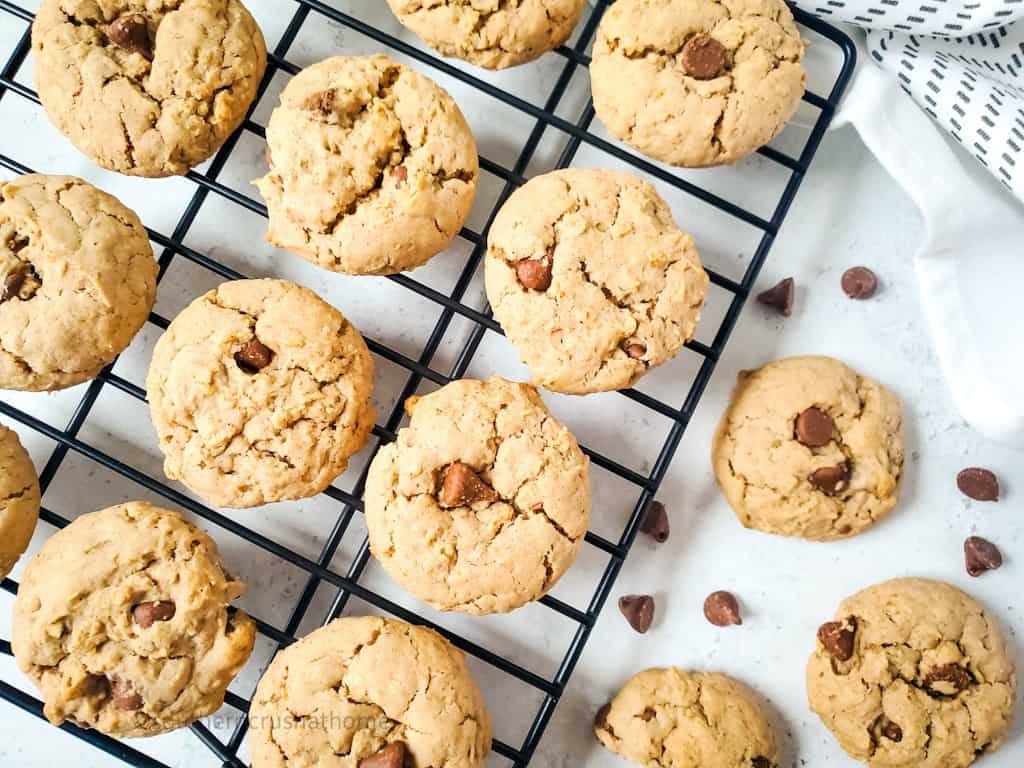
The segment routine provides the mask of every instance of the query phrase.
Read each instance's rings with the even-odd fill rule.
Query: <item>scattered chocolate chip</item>
[[[998,479],[994,473],[987,469],[976,467],[970,467],[960,471],[957,476],[957,485],[960,491],[972,499],[980,501],[998,501],[999,487]]]
[[[762,756],[759,756],[752,758],[751,763],[752,768],[772,768],[771,763],[768,758]]]
[[[480,478],[473,468],[462,462],[456,461],[449,465],[444,473],[441,489],[438,498],[441,505],[447,507],[453,507],[471,505],[479,501],[493,502],[499,498],[495,490]]]
[[[408,169],[404,166],[396,166],[390,170],[388,176],[389,180],[396,189],[402,187],[407,180],[408,176]]]
[[[655,500],[650,502],[645,512],[645,515],[640,527],[641,532],[650,536],[659,543],[664,543],[669,538],[670,530],[669,520],[665,506],[660,502]]]
[[[901,727],[893,721],[889,720],[883,716],[884,721],[881,725],[880,731],[883,736],[891,741],[896,742],[902,741],[903,733]]]
[[[656,717],[656,712],[652,708],[648,707],[640,714],[641,719],[645,722],[649,722]]]
[[[318,111],[326,114],[332,112],[335,104],[335,92],[332,88],[312,94],[303,103],[303,108],[310,111]]]
[[[140,694],[136,692],[131,682],[123,679],[115,675],[108,676],[113,705],[119,709],[131,711],[140,709],[143,705],[143,700]]]
[[[682,65],[685,72],[694,78],[704,80],[715,78],[721,74],[727,63],[727,51],[722,44],[707,34],[699,33],[691,37],[685,44],[682,51]]]
[[[834,658],[840,661],[847,661],[853,656],[857,623],[855,617],[851,616],[842,621],[827,622],[819,627],[817,634],[818,640],[829,654]]]
[[[705,616],[710,623],[719,627],[742,625],[742,619],[738,602],[734,595],[727,591],[714,591],[706,598],[703,608]]]
[[[615,735],[614,730],[608,722],[607,717],[611,708],[611,703],[606,703],[600,707],[595,716],[594,721],[594,725],[595,729],[605,731],[614,737]]]
[[[550,257],[540,259],[526,258],[517,260],[514,267],[519,282],[526,288],[530,290],[545,291],[549,288],[552,280],[552,267]]]
[[[648,350],[645,344],[633,342],[625,344],[623,348],[628,356],[634,359],[642,359]]]
[[[129,13],[120,17],[110,24],[107,29],[107,35],[111,41],[120,47],[133,53],[138,53],[149,60],[153,59],[147,20],[143,14],[135,13]]]
[[[273,357],[273,351],[257,339],[253,338],[243,344],[241,348],[235,353],[234,358],[238,367],[248,374],[254,374],[269,365]]]
[[[846,488],[849,475],[849,468],[847,462],[831,467],[823,467],[812,472],[808,479],[810,483],[823,492],[830,495],[841,492]]]
[[[1000,551],[993,543],[981,537],[971,536],[964,541],[964,549],[966,569],[970,576],[976,577],[985,572],[997,569],[1002,565],[1003,559]]]
[[[771,288],[761,292],[756,297],[757,301],[763,305],[774,308],[787,318],[791,315],[794,301],[795,285],[792,277],[787,277]]]
[[[0,290],[0,303],[5,302],[13,298],[17,297],[29,274],[30,267],[27,263],[21,262],[8,272],[4,279],[2,290]]]
[[[619,598],[618,605],[621,612],[634,630],[642,634],[648,631],[653,622],[655,605],[653,598],[649,595],[627,595]]]
[[[812,406],[801,412],[795,419],[794,431],[795,437],[801,444],[810,447],[821,447],[831,442],[834,426],[833,419],[827,412]]]
[[[174,602],[170,601],[153,601],[140,603],[133,607],[132,612],[134,622],[144,629],[151,627],[156,622],[162,622],[173,618],[176,612],[176,606]]]
[[[391,742],[377,752],[359,761],[356,768],[403,768],[406,757],[406,748],[404,742]]]
[[[870,299],[876,292],[878,281],[874,272],[866,267],[856,266],[845,271],[841,278],[841,285],[843,290],[849,298],[859,300]]]
[[[924,684],[935,692],[946,695],[953,695],[969,687],[972,681],[971,675],[966,669],[954,663],[950,663],[937,666],[931,669],[924,678]]]

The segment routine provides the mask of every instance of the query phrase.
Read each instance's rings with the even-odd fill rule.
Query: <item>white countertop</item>
[[[1024,456],[980,439],[957,415],[936,364],[922,321],[912,259],[922,226],[912,205],[847,128],[828,135],[762,272],[761,288],[792,274],[798,285],[794,316],[784,320],[753,304],[746,307],[658,495],[671,513],[672,537],[661,547],[640,536],[535,757],[536,766],[624,765],[596,745],[589,726],[594,712],[633,673],[648,666],[668,665],[724,671],[751,684],[771,702],[784,746],[783,766],[855,766],[806,707],[803,669],[818,627],[846,594],[888,577],[919,575],[945,579],[973,593],[998,615],[1021,664],[1024,621],[1020,584],[1024,582]],[[716,488],[708,457],[711,434],[738,370],[778,357],[805,353],[833,354],[893,388],[904,399],[907,455],[901,505],[890,519],[852,540],[824,546],[742,530]],[[250,275],[280,275],[306,284],[336,304],[368,335],[415,357],[439,311],[384,279],[334,276],[262,243],[263,221],[212,195],[187,237],[188,244]],[[182,180],[151,181],[116,177],[92,168],[19,96],[0,99],[0,150],[39,170],[80,174],[122,197],[154,229],[170,232],[193,186]],[[576,625],[536,605],[505,616],[470,619],[426,611],[371,565],[363,583],[545,676],[552,676]],[[584,443],[646,474],[670,423],[617,394],[580,398],[546,397]],[[81,768],[114,765],[116,761],[46,724],[0,702],[0,765],[28,768],[72,763]],[[250,584],[242,606],[282,628],[305,582],[301,572],[214,528],[230,568]],[[105,390],[81,437],[144,471],[160,476],[160,457],[143,405]],[[45,506],[69,517],[132,497],[155,498],[72,452],[44,498]],[[738,278],[757,239],[712,210],[667,192],[680,224],[693,233],[707,265]],[[318,499],[229,515],[315,559],[338,511],[336,503]],[[438,77],[453,92],[473,126],[483,155],[509,166],[532,121]],[[515,746],[523,740],[539,694],[475,660],[470,662],[496,722],[496,736]],[[739,167],[686,174],[768,215],[781,177],[769,162],[756,159]],[[317,19],[295,44],[288,58],[302,66],[332,53],[378,51],[377,44]],[[597,469],[593,530],[616,539],[634,500],[632,488]],[[168,317],[218,280],[177,256],[161,287],[157,311]],[[131,745],[173,766],[203,768],[220,764],[187,730]],[[680,405],[700,358],[688,351],[641,382],[640,389]],[[553,594],[583,609],[606,561],[588,546]],[[549,89],[564,60],[548,56],[542,63],[488,78],[534,101]],[[962,539],[977,532],[999,544],[1007,561],[1001,570],[972,580],[962,568]],[[967,465],[989,466],[999,474],[1003,490],[999,504],[972,503],[956,490],[955,474]],[[3,394],[6,401],[59,425],[65,423],[82,392],[80,388],[51,396]],[[652,592],[658,601],[655,625],[645,637],[632,632],[613,605],[618,594]],[[256,198],[246,183],[261,172],[262,141],[247,135],[220,179]],[[702,599],[715,588],[734,591],[743,605],[744,626],[716,629],[702,618]],[[469,374],[525,376],[503,339],[489,333]],[[838,287],[843,270],[858,263],[873,267],[883,283],[876,299],[850,302]],[[461,242],[412,277],[449,291],[470,248]],[[157,330],[149,325],[118,363],[117,373],[140,385]],[[1024,716],[1018,716],[1008,745],[979,765],[1007,768],[1024,764]],[[404,381],[400,368],[381,362],[375,399],[380,413],[388,413]],[[250,2],[272,46],[282,30],[281,0]],[[232,690],[248,697],[272,649],[263,639]],[[725,292],[713,289],[697,339],[710,342],[725,309]],[[433,367],[447,372],[469,327],[455,321]],[[357,517],[331,566],[343,574],[362,540],[362,522]],[[549,168],[564,140],[548,130],[530,174]],[[471,225],[478,230],[499,185],[485,175]],[[313,630],[328,607],[333,592],[322,587],[299,634]],[[40,469],[54,444],[18,426]],[[0,14],[0,52],[9,49],[23,27]],[[31,691],[9,657],[1,657],[0,679]],[[0,595],[0,637],[9,638],[11,596]],[[283,79],[278,78],[255,116],[264,124]],[[562,114],[575,120],[580,102],[576,82]],[[584,147],[576,163],[615,167]],[[804,138],[796,126],[782,136],[780,147]],[[349,488],[361,463],[356,460],[338,486]],[[479,306],[479,274],[466,299]],[[53,531],[41,523],[32,551]],[[222,739],[232,723],[209,723]],[[31,85],[31,65],[17,79]]]

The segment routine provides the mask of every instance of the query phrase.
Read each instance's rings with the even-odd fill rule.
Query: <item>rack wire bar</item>
[[[306,582],[283,627],[253,616],[258,631],[280,649],[294,642],[318,589],[326,584],[336,591],[323,624],[342,614],[353,595],[384,613],[437,630],[460,649],[542,694],[523,742],[516,747],[495,739],[493,751],[517,768],[527,766],[572,675],[637,534],[643,512],[657,492],[761,268],[796,195],[853,72],[856,48],[846,34],[794,7],[796,21],[837,45],[843,61],[827,96],[808,92],[803,99],[819,113],[798,158],[767,146],[758,152],[790,173],[770,218],[758,215],[589,131],[595,115],[590,99],[574,123],[555,113],[578,70],[589,65],[588,49],[600,19],[612,0],[598,0],[573,43],[555,51],[565,62],[541,107],[515,95],[320,0],[279,0],[290,21],[270,54],[256,104],[278,72],[294,75],[300,68],[288,60],[289,50],[304,26],[314,19],[329,20],[492,97],[535,121],[510,168],[481,156],[480,168],[500,180],[502,188],[479,233],[465,227],[459,235],[473,247],[450,293],[437,290],[406,274],[390,276],[392,282],[440,307],[440,315],[415,359],[368,337],[371,352],[405,370],[407,377],[394,407],[373,431],[380,444],[393,440],[403,416],[403,404],[425,381],[441,385],[466,375],[485,333],[502,333],[487,307],[478,311],[463,301],[485,252],[488,230],[500,206],[521,184],[546,131],[554,130],[568,137],[555,167],[569,167],[583,143],[646,173],[760,231],[760,240],[739,282],[709,269],[710,282],[730,293],[729,306],[710,346],[691,340],[686,348],[703,359],[681,404],[669,404],[636,390],[624,390],[619,394],[673,423],[648,476],[584,446],[593,463],[635,487],[639,495],[617,542],[590,531],[584,540],[609,559],[584,609],[547,595],[538,602],[577,625],[554,676],[547,678],[430,621],[360,583],[371,556],[366,538],[343,575],[330,566],[353,520],[363,509],[362,497],[369,461],[350,490],[331,487],[323,493],[338,504],[337,515],[316,559],[309,558],[195,500],[170,485],[102,451],[78,437],[105,386],[144,403],[145,390],[113,372],[114,362],[88,385],[65,425],[48,424],[0,399],[0,414],[54,441],[54,447],[39,477],[44,495],[69,453],[80,455],[305,572]],[[240,129],[227,141],[204,172],[192,171],[185,176],[196,187],[170,235],[148,229],[149,237],[160,249],[158,283],[177,256],[227,280],[245,277],[236,270],[184,244],[185,238],[211,193],[264,218],[265,205],[217,180],[243,133],[264,139],[266,128],[252,121],[252,109]],[[30,51],[32,12],[8,0],[0,0],[0,13],[26,24],[0,70],[0,99],[16,97],[38,106],[37,93],[16,79]],[[246,768],[238,753],[248,729],[249,699],[229,691],[225,704],[242,715],[226,743],[199,721],[190,730],[225,768]],[[60,728],[125,764],[147,768],[169,767],[129,745],[66,722]],[[456,317],[471,321],[472,328],[448,372],[437,371],[435,355]],[[44,718],[40,701],[8,682],[0,679],[0,698],[35,717]],[[30,167],[0,151],[0,167],[16,174],[31,173]],[[68,518],[44,506],[39,517],[58,530],[68,524]],[[170,321],[153,312],[148,322],[164,330]],[[8,577],[0,586],[7,593],[16,594],[17,584]],[[0,654],[11,656],[10,641],[0,638]]]

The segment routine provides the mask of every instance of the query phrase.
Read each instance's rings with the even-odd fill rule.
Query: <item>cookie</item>
[[[511,195],[494,220],[488,240],[485,280],[487,295],[497,320],[533,376],[534,382],[556,392],[578,394],[620,389],[632,385],[651,368],[670,360],[694,334],[709,282],[691,238],[677,228],[667,204],[650,184],[630,174],[605,170],[565,169],[535,177]]]
[[[644,670],[631,678],[613,700],[599,711],[594,725],[596,737],[606,748],[629,761],[646,766],[664,765],[676,768],[778,768],[778,754],[775,736],[754,693],[744,685],[722,674],[689,672],[674,668]]]
[[[856,535],[889,514],[896,505],[904,457],[900,402],[892,392],[837,360],[822,355],[780,359],[754,371],[741,371],[730,403],[719,424],[712,445],[712,464],[722,491],[744,527],[818,541],[828,541]]]
[[[510,611],[545,594],[575,560],[586,532],[590,514],[589,462],[570,432],[552,416],[535,390],[528,385],[493,378],[485,381],[457,380],[431,394],[408,401],[409,426],[399,431],[396,441],[380,449],[370,468],[365,491],[366,519],[371,550],[389,574],[415,596],[439,610],[481,614]]]
[[[818,641],[807,670],[807,689],[810,706],[850,756],[875,768],[966,768],[982,755],[998,749],[1007,734],[1014,708],[1016,675],[1008,647],[993,617],[968,595],[949,584],[923,579],[906,578],[884,582],[859,592],[841,603],[833,621],[818,629]]]
[[[797,110],[805,89],[805,74],[802,62],[805,45],[783,0],[742,0],[736,3],[719,0],[619,0],[608,9],[599,25],[590,68],[594,108],[609,132],[650,157],[678,166],[697,167],[735,162],[773,139]]]
[[[585,6],[585,0],[515,0],[511,2],[488,0],[469,2],[462,0],[387,0],[399,21],[444,56],[458,58],[488,69],[501,69],[531,61],[563,44],[572,33]]]
[[[159,4],[137,0],[43,0],[32,28],[38,93],[51,122],[83,153],[100,166],[129,175],[152,177],[180,175],[209,158],[242,122],[255,96],[266,65],[265,41],[255,21],[239,0],[162,0]]]
[[[125,348],[145,322],[155,302],[157,267],[147,234],[136,214],[110,195],[75,177],[31,174],[0,185],[0,389],[40,391],[62,389],[93,378]]]
[[[339,618],[278,653],[259,682],[249,714],[251,762],[254,768],[282,768],[327,765],[370,768],[400,768],[404,765],[480,768],[490,748],[492,727],[480,692],[468,671],[461,653],[435,632],[396,620],[368,616]]]
[[[321,492],[346,469],[349,457],[363,447],[375,420],[372,404],[373,362],[363,338],[340,313],[309,290],[282,280],[261,279],[227,282],[197,299],[178,315],[156,345],[146,383],[150,410],[165,458],[164,471],[169,478],[180,480],[210,503],[222,507],[248,507],[311,496]]]
[[[40,506],[40,489],[35,469],[30,457],[21,444],[16,432],[0,425],[0,581],[8,575],[29,544],[37,522]]]
[[[40,688],[46,717],[55,724],[68,721],[118,737],[150,736],[182,727],[221,708],[228,685],[247,660],[254,645],[255,627],[247,615],[228,605],[245,590],[243,584],[225,575],[214,540],[175,513],[143,502],[131,502],[81,516],[48,539],[39,554],[26,567],[15,602],[12,646],[19,668]]]
[[[306,68],[287,84],[267,126],[269,173],[255,182],[269,208],[268,240],[327,269],[352,274],[391,274],[418,267],[446,248],[463,225],[473,203],[478,177],[478,160],[473,136],[455,101],[432,80],[382,55],[332,58]]]

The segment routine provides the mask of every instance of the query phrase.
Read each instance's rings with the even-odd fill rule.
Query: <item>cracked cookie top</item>
[[[572,33],[585,6],[585,0],[388,0],[391,9],[402,23],[444,56],[458,58],[488,69],[501,69],[531,61],[564,43]]]
[[[136,214],[110,195],[75,177],[31,174],[0,185],[0,388],[37,391],[62,389],[93,378],[127,346],[148,317],[155,300],[157,268],[147,234]]]
[[[691,238],[675,226],[669,207],[650,183],[626,173],[601,170],[565,169],[535,177],[511,195],[494,220],[489,236],[485,278],[487,295],[498,321],[538,384],[554,391],[575,394],[621,389],[630,386],[651,368],[671,359],[694,333],[709,282]]]
[[[734,162],[775,138],[795,112],[804,93],[805,73],[802,64],[805,45],[783,0],[619,0],[605,13],[598,30],[590,68],[594,108],[610,133],[651,157],[674,165],[696,167]]]
[[[435,632],[394,619],[367,616],[339,618],[278,653],[259,682],[249,715],[253,768],[304,768],[312,766],[399,768],[404,765],[452,768],[482,768],[491,746],[491,722],[479,690],[466,667],[462,653]]]
[[[825,356],[803,356],[774,361],[755,371],[740,371],[730,403],[719,424],[712,445],[712,463],[722,491],[745,527],[818,541],[826,541],[853,536],[877,522],[895,508],[904,458],[901,406],[895,395],[877,382],[861,375],[841,362]]]
[[[244,585],[224,574],[215,541],[175,513],[143,502],[132,502],[84,515],[50,537],[26,569],[15,601],[12,646],[19,667],[41,690],[46,718],[57,725],[66,720],[119,737],[149,736],[179,728],[219,709],[228,686],[254,648],[255,626],[248,616],[228,605],[244,591]]]
[[[268,240],[330,270],[354,274],[390,274],[418,267],[443,250],[462,227],[473,203],[478,175],[478,160],[473,136],[454,100],[433,81],[383,55],[331,58],[301,70],[286,86],[267,126],[269,173],[256,182],[269,210]]]
[[[254,98],[267,61],[264,39],[254,19],[238,0],[52,0],[44,0],[33,25],[32,37],[36,63],[36,82],[41,101],[51,121],[78,149],[102,167],[130,175],[153,177],[180,175],[209,158],[241,123]]]
[[[909,578],[888,581],[865,589],[841,602],[834,619],[819,628],[817,645],[806,670],[809,705],[852,757],[876,768],[966,768],[979,756],[997,749],[1006,737],[1015,704],[1016,675],[1010,654],[995,619],[970,596],[950,585],[932,580]]]
[[[40,505],[40,489],[35,469],[30,457],[21,444],[16,432],[0,425],[0,581],[7,576],[29,544],[37,522]]]
[[[480,614],[510,611],[545,594],[575,560],[590,519],[589,463],[571,433],[552,416],[535,390],[527,385],[494,378],[484,381],[458,380],[427,396],[408,400],[409,426],[399,432],[396,441],[382,448],[372,463],[366,484],[366,519],[371,550],[385,569],[412,594],[438,609]]]
[[[718,673],[687,672],[676,668],[647,669],[632,677],[615,697],[598,712],[594,725],[596,737],[606,748],[629,761],[646,766],[660,765],[675,768],[778,768],[778,755],[775,736],[753,691],[737,681]]]
[[[213,505],[228,507],[250,507],[277,501],[307,497],[323,491],[347,466],[349,457],[362,447],[375,421],[372,405],[373,361],[362,337],[340,312],[307,289],[282,280],[260,279],[226,282],[194,301],[176,317],[156,345],[146,384],[151,414],[165,458],[165,474],[182,482]]]

